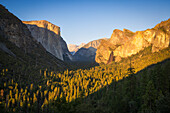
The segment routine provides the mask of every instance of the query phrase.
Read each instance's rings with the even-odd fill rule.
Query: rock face
[[[162,22],[154,27],[155,28],[144,30],[146,31],[138,31],[134,33],[133,32],[126,29],[125,29],[122,31],[117,29],[113,31],[113,34],[112,34],[110,39],[108,40],[102,41],[100,45],[97,50],[96,55],[96,59],[95,57],[96,62],[101,63],[105,63],[105,65],[108,61],[111,53],[113,52],[113,56],[115,57],[115,61],[120,61],[122,57],[123,58],[130,56],[137,53],[147,47],[151,46],[152,48],[152,52],[156,52],[167,47],[169,47],[170,43],[170,19],[166,21],[164,21]]]
[[[105,39],[98,39],[100,40],[95,40],[88,43],[82,47],[74,54],[73,59],[76,61],[95,61],[95,57],[97,48],[100,44],[101,41]]]
[[[67,60],[71,60],[72,58],[72,57],[69,51],[68,50],[67,45],[66,43],[60,35],[60,27],[57,26],[49,22],[44,20],[39,20],[41,21],[23,21],[24,24],[26,24],[32,35],[39,43],[41,43],[46,50],[58,58],[65,61]]]
[[[112,51],[109,57],[107,64],[109,64],[113,61],[115,60],[113,55],[113,51]]]
[[[82,47],[86,44],[84,43],[79,44],[81,45],[69,44],[68,43],[68,48],[69,50],[72,54],[73,55]]]

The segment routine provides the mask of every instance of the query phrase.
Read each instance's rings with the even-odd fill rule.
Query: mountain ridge
[[[97,50],[95,60],[99,63],[104,63],[106,64],[108,62],[111,52],[113,52],[113,56],[115,57],[114,61],[118,62],[123,58],[125,58],[134,54],[136,54],[141,50],[149,46],[152,46],[152,52],[157,52],[162,49],[170,46],[170,19],[167,20],[162,22],[156,25],[154,28],[145,30],[143,31],[139,31],[133,32],[129,30],[125,29],[122,31],[117,29],[113,31],[113,32],[110,39],[107,41],[102,41],[100,45]]]

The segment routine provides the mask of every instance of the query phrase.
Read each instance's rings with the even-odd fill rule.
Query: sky
[[[15,15],[20,19],[24,21],[37,20],[46,20],[60,27],[61,31],[61,35],[67,44],[76,44],[78,45],[82,43],[87,43],[93,40],[96,40],[102,38],[110,38],[111,34],[112,34],[114,29],[118,29],[122,30],[125,28],[130,30],[134,32],[148,29],[153,27],[162,21],[167,20],[170,16],[170,0],[0,0],[0,4],[4,5],[9,11]]]

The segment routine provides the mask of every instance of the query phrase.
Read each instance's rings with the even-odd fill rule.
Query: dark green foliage
[[[40,70],[44,70],[48,69],[50,71],[52,70],[57,72],[58,71],[62,71],[69,67],[70,66],[62,61],[61,61],[53,56],[49,53],[44,53],[44,51],[36,50],[36,49],[31,53],[24,54],[26,53],[20,48],[19,48],[9,41],[7,39],[3,38],[0,35],[0,42],[6,45],[7,48],[17,56],[13,56],[7,53],[0,49],[0,69],[6,68],[9,69],[8,73],[16,82],[20,83],[21,80],[25,85],[27,84],[34,83],[38,83],[38,85],[41,81],[41,77],[42,78],[40,74]],[[5,80],[3,79],[5,78],[0,78],[0,83],[2,79]],[[40,53],[40,51],[41,52],[41,56]],[[12,78],[7,78],[10,79]],[[39,54],[37,54],[38,52]]]
[[[142,107],[142,111],[148,113],[155,113],[156,111],[156,107],[155,104],[156,106],[155,100],[156,102],[158,92],[157,91],[154,86],[153,82],[151,81],[149,81],[146,87],[145,93],[142,98],[143,102]]]
[[[160,63],[149,68],[150,69],[147,68],[138,73],[133,76],[136,76],[135,82],[133,77],[128,77],[118,82],[112,82],[112,84],[107,87],[102,88],[102,89],[86,98],[83,103],[89,104],[87,105],[79,109],[80,111],[84,111],[86,109],[86,112],[96,112],[100,111],[100,112],[119,113],[125,113],[129,112],[134,113],[140,112],[145,113],[154,113],[158,112],[163,113],[167,113],[170,109],[169,105],[170,107],[169,95],[170,93],[168,88],[170,88],[169,85],[165,84],[158,83],[152,80],[153,76],[158,79],[160,77],[165,73],[164,77],[163,81],[167,81],[167,79],[170,80],[169,78],[170,74],[165,74],[169,72],[168,70],[170,65],[170,60],[167,60],[162,63]],[[155,87],[161,87],[159,86],[165,87],[160,90]],[[136,84],[130,85],[130,84],[132,80]],[[160,70],[162,74],[160,75],[154,74],[160,72]],[[85,104],[81,104],[76,106],[78,107],[84,105]],[[86,106],[90,106],[89,110],[88,111]],[[132,91],[131,89],[132,85],[134,87]],[[94,107],[94,103],[96,103],[95,105]],[[167,92],[165,93],[162,92]]]

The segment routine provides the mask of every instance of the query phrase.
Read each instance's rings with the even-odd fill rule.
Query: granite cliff
[[[96,59],[95,57],[96,62],[101,63],[108,63],[109,57],[111,57],[110,54],[112,53],[114,57],[114,61],[118,62],[119,60],[120,62],[121,58],[125,58],[134,54],[138,54],[137,53],[145,48],[150,46],[152,48],[152,52],[158,52],[158,51],[163,49],[169,47],[170,43],[170,19],[166,20],[168,21],[164,21],[158,24],[153,28],[142,31],[133,32],[129,30],[125,29],[122,31],[117,29],[113,31],[113,32],[110,39],[106,40],[103,40],[100,45],[97,49],[96,54]]]
[[[57,26],[45,20],[41,20],[39,21],[23,21],[24,24],[26,24],[32,35],[35,39],[36,40],[40,43],[41,43],[44,48],[49,52],[58,58],[65,61],[70,60],[72,60],[72,56],[68,50],[67,45],[66,43],[60,35],[60,27]]]

